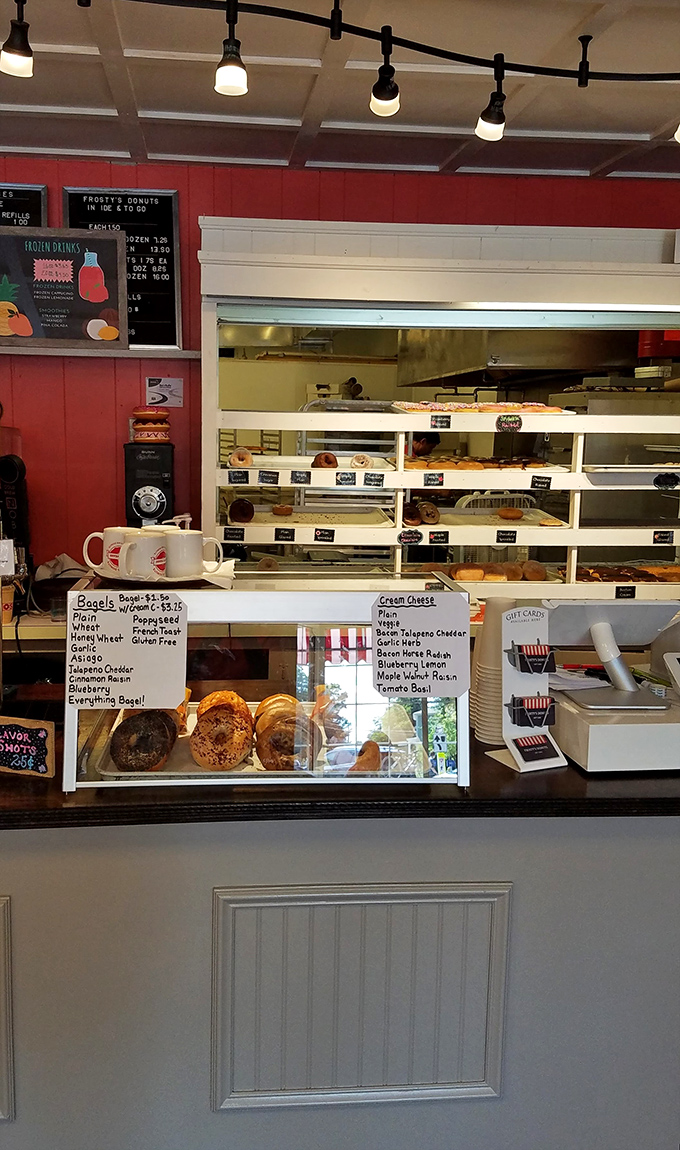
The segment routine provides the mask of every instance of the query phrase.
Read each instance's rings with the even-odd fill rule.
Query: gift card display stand
[[[502,649],[502,728],[507,750],[489,753],[492,758],[522,773],[566,765],[566,760],[549,732],[555,721],[555,699],[549,695],[549,674],[555,670],[554,654],[548,642],[548,611],[542,607],[527,605],[504,611],[501,622]]]

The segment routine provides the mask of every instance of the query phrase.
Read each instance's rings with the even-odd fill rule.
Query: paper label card
[[[171,377],[146,377],[146,403],[152,406],[172,407],[183,408],[184,378]]]
[[[187,630],[187,607],[176,592],[149,591],[70,592],[68,598],[66,685],[67,704],[85,709],[129,708],[134,709],[175,708],[183,701],[186,680]]]
[[[417,592],[382,594],[375,600],[372,610],[373,663],[373,685],[380,694],[398,698],[418,696],[459,697],[469,690],[469,602],[467,596],[458,592],[438,593]]]
[[[0,575],[10,576],[15,574],[15,562],[14,539],[0,539]]]

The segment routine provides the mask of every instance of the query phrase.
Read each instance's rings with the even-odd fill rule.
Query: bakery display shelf
[[[222,486],[263,486],[329,489],[346,489],[363,488],[370,490],[402,488],[405,484],[393,464],[383,457],[371,456],[372,464],[371,468],[358,468],[351,465],[353,454],[346,456],[338,456],[338,468],[321,468],[312,466],[314,456],[280,456],[268,455],[255,459],[253,465],[248,467],[230,466],[218,468],[216,473],[217,485]]]
[[[471,413],[391,412],[385,413],[353,412],[253,411],[218,409],[217,414],[217,428],[230,430],[331,431],[360,432],[382,431],[393,434],[434,430],[460,432],[493,432],[498,430],[497,422],[504,413]],[[562,413],[528,414],[517,413],[522,425],[515,428],[523,433],[602,434],[633,436],[648,434],[680,435],[680,416],[581,415],[566,411]]]
[[[256,511],[252,520],[246,524],[229,523],[218,528],[222,533],[225,542],[243,542],[247,544],[271,544],[275,543],[355,545],[378,544],[385,546],[395,545],[397,530],[393,519],[384,511],[378,508],[347,512],[303,511],[296,508],[290,515],[281,516],[265,511]]]
[[[473,599],[485,600],[491,598],[513,599],[518,601],[567,600],[582,600],[603,601],[625,599],[663,601],[677,600],[680,611],[680,585],[671,583],[568,583],[549,580],[512,582],[457,581],[442,573],[438,576],[444,584],[452,589],[465,591]]]

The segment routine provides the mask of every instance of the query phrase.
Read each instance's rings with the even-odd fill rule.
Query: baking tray
[[[276,515],[272,512],[256,511],[253,518],[248,524],[234,524],[230,519],[229,526],[275,525],[279,527],[294,526],[314,527],[319,526],[393,526],[393,519],[379,508],[372,508],[365,511],[359,509],[349,512],[341,512],[305,511],[294,509],[292,514],[287,516]]]
[[[524,509],[522,519],[505,519],[487,508],[462,508],[441,511],[439,525],[444,526],[490,526],[500,529],[510,529],[540,526],[541,519],[558,518],[536,507]],[[556,530],[558,526],[565,528],[569,526],[565,521],[560,520],[552,526],[546,526],[545,530]]]

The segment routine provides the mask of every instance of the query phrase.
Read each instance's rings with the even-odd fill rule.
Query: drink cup
[[[202,532],[197,530],[183,530],[179,531],[170,531],[165,537],[165,544],[167,552],[167,578],[200,577],[207,573],[215,573],[221,567],[223,555],[221,543],[213,537],[204,538]],[[207,544],[214,544],[216,551],[216,559],[212,564],[204,559],[204,550]]]
[[[140,530],[127,532],[131,538],[127,538],[120,550],[119,562],[121,574],[146,580],[164,577],[166,573],[166,541],[168,536],[161,532],[148,532]]]
[[[83,546],[83,557],[86,565],[94,570],[98,567],[106,573],[117,577],[121,572],[120,568],[120,553],[123,546],[133,535],[141,533],[136,529],[132,529],[125,527],[106,527],[103,532],[92,532],[86,539]],[[89,543],[96,538],[102,540],[102,559],[99,565],[89,555]]]

